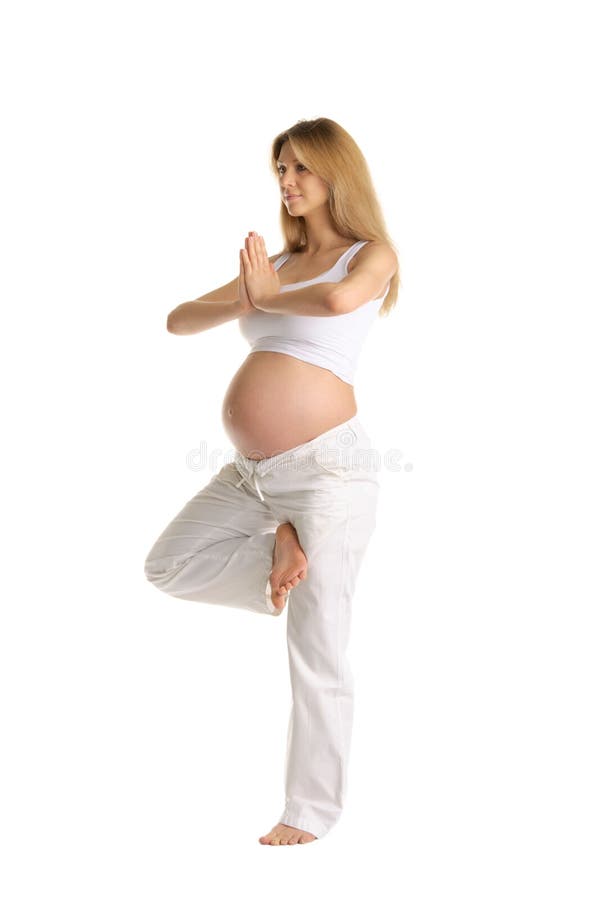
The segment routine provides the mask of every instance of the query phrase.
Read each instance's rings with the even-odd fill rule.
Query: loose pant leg
[[[144,569],[147,579],[158,588],[173,597],[244,609],[277,616],[281,612],[272,604],[269,580],[278,522],[249,484],[238,485],[240,473],[232,462],[223,467],[180,511],[157,539],[146,559]]]
[[[307,577],[296,585],[288,602],[287,640],[292,699],[287,735],[285,789],[285,805],[279,821],[323,837],[340,817],[346,797],[354,702],[353,677],[347,653],[349,639],[352,601],[360,567],[375,525],[379,485],[377,476],[367,460],[359,461],[358,452],[371,444],[356,418],[348,428],[301,446],[294,471],[292,450],[284,454],[291,468],[274,470],[270,461],[257,469],[262,475],[262,486],[269,505],[279,519],[293,524],[308,561]],[[351,455],[340,461],[311,462],[311,450],[331,448],[334,440]],[[341,436],[353,435],[351,447]]]
[[[307,443],[261,462],[238,457],[235,464],[226,465],[183,509],[158,539],[146,561],[146,575],[155,585],[174,596],[278,614],[270,599],[268,582],[277,524],[288,521],[294,526],[308,560],[308,575],[291,590],[287,604],[287,643],[293,701],[288,725],[284,809],[279,821],[323,837],[340,817],[346,796],[349,755],[353,716],[353,679],[347,655],[352,602],[361,563],[374,528],[379,485],[369,459],[362,465],[356,457],[361,449],[368,451],[371,443],[356,417]],[[321,462],[312,458],[313,451],[341,449],[345,459]],[[248,483],[238,488],[239,474],[244,474],[264,489],[255,491]]]

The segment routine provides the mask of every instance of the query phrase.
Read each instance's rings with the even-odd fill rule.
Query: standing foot
[[[287,845],[299,843],[307,843],[318,839],[315,835],[311,833],[282,823],[277,823],[268,834],[259,838],[260,843],[264,844],[279,845]]]

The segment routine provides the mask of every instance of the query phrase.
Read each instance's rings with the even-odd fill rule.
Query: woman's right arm
[[[239,317],[242,313],[238,285],[238,277],[227,284],[197,299],[180,304],[168,314],[166,327],[169,332],[178,335],[189,335],[201,332]]]
[[[168,314],[166,327],[169,332],[178,335],[189,335],[198,333],[237,318],[247,313],[249,307],[241,301],[239,293],[239,275],[235,279],[217,289],[194,300],[183,303],[175,308]],[[276,254],[268,259],[272,262],[277,259],[280,254]]]

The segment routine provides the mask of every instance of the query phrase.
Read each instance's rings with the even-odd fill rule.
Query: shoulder
[[[387,243],[380,241],[368,241],[352,257],[347,267],[347,271],[351,272],[354,268],[374,265],[377,269],[382,269],[388,272],[388,278],[393,277],[398,268],[398,258],[394,249]]]

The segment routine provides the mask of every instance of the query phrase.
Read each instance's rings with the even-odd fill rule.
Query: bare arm
[[[231,320],[238,318],[246,313],[239,298],[239,276],[230,282],[194,300],[182,303],[176,307],[168,314],[166,327],[170,333],[178,335],[189,335],[199,333]],[[278,255],[273,255],[269,260],[274,261]]]
[[[187,335],[196,334],[237,318],[241,315],[240,299],[232,300],[210,301],[203,298],[182,303],[169,313],[167,320],[167,329],[170,333],[178,335]]]
[[[336,303],[336,297],[338,290],[338,282],[318,282],[309,286],[272,295],[256,304],[258,308],[267,313],[286,315],[317,316],[334,316],[338,314]]]

